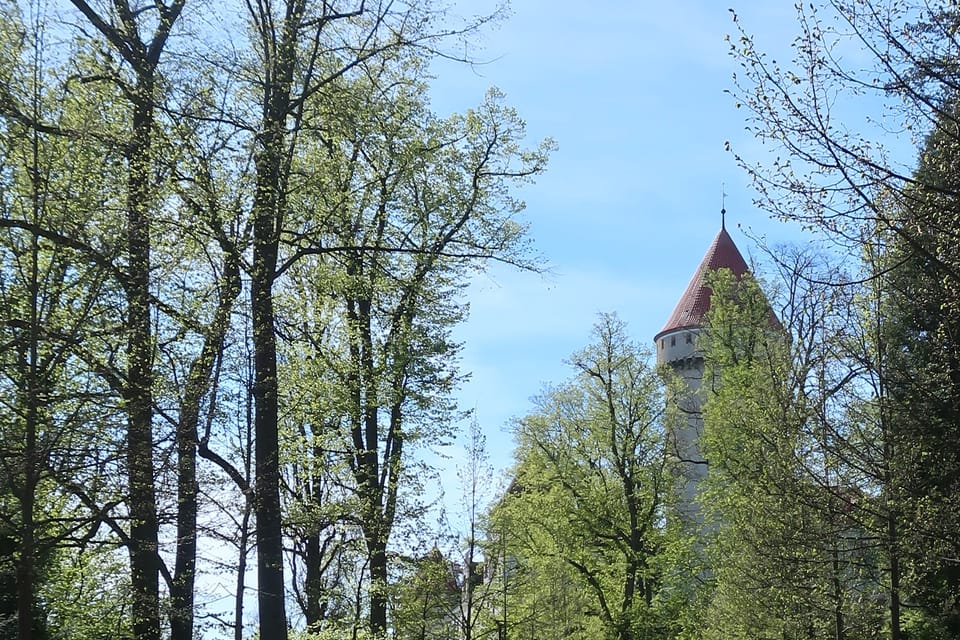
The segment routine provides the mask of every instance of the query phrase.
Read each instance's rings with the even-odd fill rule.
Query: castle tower
[[[686,420],[669,434],[670,454],[678,460],[682,484],[680,511],[683,517],[691,522],[700,520],[696,499],[698,484],[707,475],[707,465],[700,452],[698,444],[703,424],[701,409],[703,401],[701,387],[704,370],[704,355],[697,350],[697,337],[704,329],[705,316],[710,307],[711,289],[705,285],[707,271],[727,268],[738,278],[748,272],[748,266],[722,223],[720,231],[713,241],[664,327],[654,338],[657,364],[667,364],[680,375],[686,387],[676,400]]]

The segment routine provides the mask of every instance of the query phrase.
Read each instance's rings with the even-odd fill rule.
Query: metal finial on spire
[[[721,192],[722,201],[721,212],[721,229],[725,231],[725,212],[726,214],[725,205],[725,199],[726,195],[725,190],[725,183],[722,183]]]

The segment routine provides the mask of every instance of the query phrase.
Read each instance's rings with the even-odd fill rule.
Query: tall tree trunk
[[[845,636],[843,606],[843,586],[841,580],[841,567],[839,550],[835,541],[831,549],[832,565],[832,573],[834,608],[834,640],[844,640]]]
[[[33,637],[34,621],[34,607],[36,599],[36,572],[37,550],[34,515],[38,480],[38,467],[39,459],[37,445],[39,422],[40,385],[38,364],[40,331],[39,301],[39,238],[34,234],[31,239],[30,251],[29,296],[29,326],[28,347],[21,352],[20,368],[26,375],[24,430],[24,446],[22,460],[22,487],[18,493],[21,513],[19,551],[16,568],[18,635],[19,640],[29,640]],[[32,198],[33,220],[37,224],[40,218],[39,147],[38,131],[32,131]],[[39,96],[35,94],[35,117],[39,119],[37,104]],[[24,362],[24,355],[29,359]]]
[[[178,477],[177,542],[173,583],[170,588],[170,640],[193,640],[194,610],[194,595],[197,541],[198,488],[196,469],[197,457],[197,437],[196,422],[181,414],[177,429],[177,461]]]
[[[350,350],[355,374],[351,382],[356,414],[352,434],[354,453],[353,467],[362,510],[361,528],[364,536],[368,560],[369,590],[368,628],[375,639],[385,636],[387,624],[387,561],[386,548],[390,527],[384,508],[384,487],[381,483],[379,415],[380,408],[373,348],[371,301],[365,298],[352,298],[347,301],[348,313],[356,335],[351,342]],[[362,252],[354,267],[356,273],[363,273]]]
[[[875,367],[877,382],[877,394],[879,402],[879,413],[883,452],[882,467],[884,509],[886,509],[886,541],[889,564],[889,592],[890,640],[901,640],[902,636],[900,613],[900,551],[898,515],[901,511],[899,507],[899,492],[894,492],[894,474],[895,456],[899,454],[899,448],[896,444],[888,394],[888,371],[886,366],[887,344],[883,338],[882,327],[878,324],[876,330],[878,355]],[[880,323],[882,319],[878,313],[876,322]]]
[[[126,443],[130,519],[130,547],[133,634],[139,640],[160,639],[158,525],[154,478],[152,407],[153,364],[150,291],[150,236],[149,205],[151,194],[151,137],[154,121],[153,101],[154,81],[152,73],[139,77],[132,121],[133,135],[126,154],[129,165],[127,212],[128,285],[126,326],[128,359],[125,404],[128,425]]]
[[[253,442],[249,381],[247,389],[246,416],[246,427],[244,437],[244,449],[247,453],[244,457],[244,473],[243,477],[246,483],[244,506],[240,529],[240,538],[238,542],[238,554],[237,577],[234,612],[234,640],[243,640],[243,617],[247,561],[250,533],[250,520],[252,512],[252,501],[253,497],[249,489],[249,485],[251,477],[251,461],[249,455],[253,447]],[[248,370],[246,377],[248,382],[251,378]]]
[[[253,230],[253,263],[251,271],[251,300],[254,364],[255,501],[260,617],[260,632],[262,640],[287,640],[284,590],[279,459],[277,355],[273,291],[279,250],[279,238],[286,206],[286,192],[289,167],[286,161],[287,119],[291,113],[293,80],[297,40],[305,7],[303,0],[289,0],[278,31],[259,17],[258,27],[269,48],[263,98],[263,114],[256,142],[255,161],[256,183],[252,212]]]
[[[254,266],[251,281],[251,295],[255,374],[254,383],[255,414],[254,421],[255,443],[255,502],[258,573],[258,599],[260,610],[260,631],[262,640],[285,640],[287,636],[284,595],[279,460],[277,359],[272,288],[277,252],[274,217],[269,209],[264,210],[259,207],[254,222]]]
[[[285,119],[289,104],[289,84],[279,86],[268,86],[263,127],[260,136],[256,163],[257,183],[253,209],[253,265],[251,275],[252,338],[254,347],[254,404],[255,472],[254,505],[256,524],[258,595],[261,639],[266,640],[287,640],[285,605],[280,492],[277,357],[273,287],[278,256],[284,184],[283,177],[283,135]]]
[[[34,236],[33,243],[31,297],[30,342],[28,350],[29,362],[25,362],[26,384],[25,400],[26,404],[24,447],[22,457],[22,484],[18,491],[20,514],[19,556],[16,565],[18,640],[29,640],[33,637],[34,619],[34,606],[36,598],[36,565],[37,551],[34,515],[36,500],[38,455],[37,451],[38,403],[37,336],[36,292],[37,244]]]
[[[251,510],[249,503],[245,504],[241,523],[240,538],[238,546],[237,582],[234,606],[234,640],[243,640],[243,619],[245,588],[245,578],[247,566],[247,555],[249,543],[249,523]]]
[[[229,325],[234,302],[240,291],[239,257],[234,247],[224,240],[220,241],[226,256],[217,309],[204,340],[201,352],[191,366],[182,402],[176,433],[178,477],[177,542],[174,579],[170,589],[171,604],[170,609],[171,640],[194,640],[194,601],[197,541],[198,486],[197,475],[198,440],[200,412],[203,399],[211,390],[214,380],[214,365],[222,355],[224,342]]]
[[[317,522],[310,530],[305,545],[304,561],[306,571],[304,581],[304,593],[306,600],[306,605],[304,609],[305,620],[308,630],[318,630],[326,614],[326,605],[322,602],[323,596],[323,575],[324,547],[321,543],[321,537],[324,528],[323,523]],[[314,469],[308,490],[307,499],[320,510],[323,506],[324,495],[323,486],[323,478],[320,472]],[[312,452],[314,460],[322,460],[324,456],[323,447],[315,445]]]
[[[158,541],[159,531],[154,479],[153,387],[153,339],[151,323],[150,271],[151,261],[150,215],[154,192],[153,179],[152,135],[155,124],[155,82],[161,56],[172,28],[181,13],[185,0],[175,0],[168,6],[158,0],[151,5],[158,15],[149,41],[142,40],[138,21],[144,9],[132,9],[126,0],[116,0],[111,7],[111,16],[103,17],[85,0],[70,1],[106,39],[111,47],[130,65],[137,81],[125,91],[132,104],[131,137],[125,149],[127,163],[126,228],[127,265],[124,286],[126,297],[125,335],[127,342],[127,368],[122,397],[127,418],[126,455],[130,528],[128,548],[131,572],[131,611],[133,635],[140,640],[156,640],[160,638],[159,578],[161,566]]]
[[[305,543],[304,561],[306,568],[304,583],[304,596],[306,600],[304,611],[305,621],[307,629],[311,631],[318,629],[322,619],[323,611],[321,605],[322,590],[321,579],[321,564],[322,560],[320,540],[318,531],[311,531]]]
[[[28,389],[28,414],[26,418],[26,436],[22,462],[23,484],[19,492],[19,497],[21,517],[19,543],[19,555],[16,566],[18,633],[19,640],[30,640],[33,634],[34,620],[34,605],[36,597],[36,535],[34,517],[34,511],[36,499],[36,416],[36,397],[31,397]],[[30,362],[31,376],[35,373],[35,365]],[[32,356],[36,357],[36,349],[32,348]],[[34,385],[31,379],[27,384]]]
[[[901,577],[897,519],[896,513],[891,512],[888,516],[889,569],[890,597],[889,607],[890,615],[890,640],[902,640],[900,613],[900,581]]]
[[[34,618],[34,608],[36,585],[35,581],[36,569],[36,546],[33,515],[35,500],[35,483],[32,478],[35,474],[26,468],[30,463],[32,445],[28,442],[24,457],[24,472],[28,474],[25,480],[20,501],[22,523],[20,525],[21,533],[19,541],[19,556],[16,567],[18,634],[18,640],[29,640],[33,637]]]
[[[279,462],[277,353],[273,291],[277,261],[284,183],[283,178],[283,129],[289,102],[289,85],[268,87],[265,116],[256,161],[257,184],[253,208],[253,265],[251,275],[252,336],[254,348],[254,369],[255,501],[260,627],[262,640],[286,640],[287,634],[284,592]]]

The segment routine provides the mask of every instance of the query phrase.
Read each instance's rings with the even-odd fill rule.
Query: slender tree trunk
[[[249,542],[249,523],[251,512],[249,502],[245,502],[241,525],[240,538],[238,545],[237,583],[236,590],[234,608],[234,640],[243,640],[243,620],[245,585],[245,576],[247,568],[247,557]]]
[[[34,515],[36,485],[34,464],[36,446],[35,431],[32,426],[28,426],[23,461],[24,483],[21,490],[20,501],[21,520],[20,527],[19,554],[16,567],[18,634],[19,640],[29,640],[33,637],[34,617],[36,562],[36,545]],[[27,423],[31,422],[28,416]]]
[[[306,568],[304,583],[304,592],[306,600],[304,610],[305,622],[308,630],[317,630],[322,620],[322,610],[320,601],[322,592],[321,585],[321,567],[320,540],[317,532],[311,530],[305,543],[304,561]]]
[[[188,416],[181,415],[177,430],[178,503],[177,518],[177,542],[174,579],[170,589],[170,612],[171,640],[193,640],[194,610],[194,594],[197,542],[198,487],[196,469],[197,459],[196,422]]]
[[[35,566],[36,548],[34,530],[33,512],[35,500],[34,489],[27,485],[31,482],[28,478],[23,489],[23,494],[20,501],[22,522],[20,526],[21,532],[19,543],[19,552],[20,556],[17,561],[16,572],[17,596],[18,640],[29,640],[33,637],[34,617],[34,606],[36,586],[35,581]]]
[[[900,613],[900,582],[901,578],[897,524],[895,513],[889,513],[888,518],[889,558],[890,602],[889,606],[890,616],[891,640],[902,640]]]
[[[902,640],[900,613],[900,570],[898,517],[899,509],[894,494],[894,477],[891,469],[894,463],[894,458],[898,448],[894,445],[890,418],[887,411],[886,374],[884,355],[885,343],[878,339],[878,351],[880,355],[876,368],[881,426],[883,441],[883,497],[885,501],[886,519],[887,548],[889,563],[889,592],[890,640]],[[882,335],[878,326],[877,337]]]
[[[367,441],[367,449],[361,454],[363,479],[361,499],[366,506],[366,513],[363,524],[369,560],[369,608],[368,623],[372,638],[379,639],[385,637],[387,626],[387,596],[388,574],[386,546],[389,526],[384,520],[382,509],[382,490],[379,483],[377,437],[377,413],[375,409],[364,419]]]
[[[323,590],[322,581],[323,572],[322,568],[323,558],[321,541],[322,523],[317,523],[308,534],[304,560],[306,567],[304,586],[306,605],[304,609],[305,620],[308,630],[318,629],[325,616],[326,607],[321,603]],[[318,471],[314,469],[307,499],[319,508],[323,507],[323,479]],[[321,460],[324,454],[321,446],[314,446],[313,451],[314,460]]]
[[[380,480],[380,463],[379,398],[373,354],[371,303],[369,299],[348,299],[348,312],[357,335],[351,347],[351,355],[355,372],[353,395],[357,413],[353,430],[353,441],[355,461],[354,472],[363,511],[362,527],[366,545],[369,567],[369,599],[368,626],[373,638],[385,637],[387,625],[387,561],[386,548],[390,524],[386,521],[384,509],[384,489]],[[362,254],[355,271],[362,273]]]
[[[27,365],[27,382],[24,450],[22,456],[22,485],[18,491],[21,521],[19,525],[20,533],[18,544],[19,555],[16,565],[18,636],[19,640],[29,640],[33,637],[34,621],[34,609],[36,598],[36,566],[37,548],[34,515],[36,500],[37,476],[37,427],[38,411],[36,358],[38,354],[36,342],[31,341],[29,352],[30,361]],[[30,330],[35,334],[35,324]]]
[[[223,246],[226,256],[223,276],[217,309],[197,359],[192,363],[183,398],[176,432],[178,479],[177,542],[174,579],[170,589],[171,608],[170,612],[171,640],[194,640],[194,601],[197,541],[198,486],[197,473],[198,440],[200,412],[203,399],[213,387],[215,363],[221,356],[234,302],[240,291],[239,259],[232,247]]]
[[[844,640],[845,635],[844,630],[843,599],[842,582],[841,584],[840,573],[841,566],[839,556],[839,550],[834,546],[831,551],[832,555],[832,559],[834,599],[834,636],[835,640]]]
[[[237,581],[235,599],[234,624],[234,640],[243,640],[243,618],[246,574],[247,568],[247,557],[249,546],[250,519],[252,514],[252,495],[248,489],[244,494],[245,498],[238,545]],[[249,455],[253,448],[252,420],[250,399],[251,391],[248,381],[247,392],[246,415],[246,427],[244,437],[244,451],[248,452],[244,457],[244,478],[248,488],[251,478],[251,470],[252,462]],[[249,382],[252,378],[248,369],[246,377]]]
[[[16,565],[18,634],[19,640],[30,640],[34,635],[37,582],[38,544],[35,517],[37,490],[40,480],[41,453],[38,444],[41,416],[41,387],[47,387],[48,378],[41,381],[40,361],[41,310],[40,242],[37,235],[32,233],[30,245],[29,289],[29,311],[27,344],[21,344],[19,363],[21,372],[25,375],[25,387],[24,446],[22,458],[22,487],[17,493],[20,503],[20,526],[19,555]],[[30,175],[31,210],[33,223],[38,225],[42,223],[44,193],[41,179],[40,132],[34,127],[30,136],[31,167]],[[41,88],[42,60],[42,49],[35,44],[31,102],[34,121],[40,122],[42,94]]]
[[[21,513],[19,551],[16,568],[18,631],[18,640],[29,640],[33,637],[34,621],[34,607],[36,599],[36,570],[37,548],[34,516],[38,481],[38,460],[37,441],[39,422],[39,370],[38,366],[39,348],[39,244],[37,236],[33,234],[30,247],[29,326],[28,347],[22,351],[20,359],[21,369],[26,374],[24,436],[24,446],[22,458],[22,487],[18,493]],[[32,140],[33,165],[32,204],[34,221],[39,223],[40,213],[38,133],[34,130]]]

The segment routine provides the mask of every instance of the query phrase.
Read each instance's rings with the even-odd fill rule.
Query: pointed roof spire
[[[725,216],[726,212],[725,207],[725,199],[726,195],[725,190],[725,183],[722,183],[721,190],[721,230],[725,230]]]
[[[711,289],[705,284],[705,276],[708,271],[728,268],[738,278],[749,271],[748,265],[725,228],[725,210],[721,210],[722,220],[721,229],[713,241],[666,324],[654,338],[654,342],[667,333],[683,329],[698,328],[702,325],[704,317],[710,306]]]

